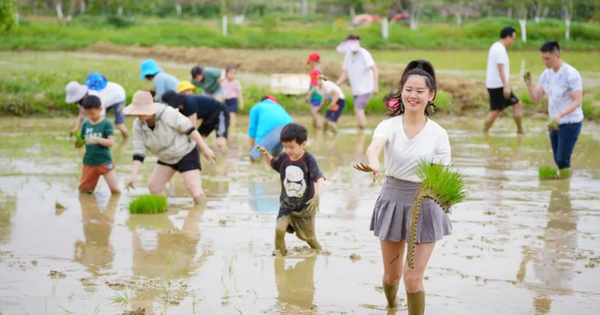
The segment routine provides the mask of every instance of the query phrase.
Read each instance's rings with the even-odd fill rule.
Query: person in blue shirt
[[[163,71],[157,64],[153,59],[146,59],[141,64],[141,79],[145,79],[153,82],[155,94],[155,99],[159,101],[161,100],[164,93],[170,90],[177,91],[178,89],[179,80],[173,76]]]
[[[292,118],[282,106],[277,101],[274,96],[266,96],[258,103],[254,105],[250,111],[248,136],[249,134],[251,150],[250,155],[252,161],[258,161],[263,155],[258,151],[257,146],[264,147],[270,154],[275,155],[279,154],[283,148],[280,139],[281,131],[285,125],[293,122]]]

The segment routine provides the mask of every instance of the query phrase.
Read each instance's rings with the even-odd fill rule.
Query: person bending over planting
[[[179,80],[173,76],[163,71],[157,64],[153,59],[146,59],[141,64],[141,79],[145,79],[152,82],[154,87],[155,96],[156,100],[161,100],[164,93],[168,91],[178,91]]]
[[[281,186],[280,207],[276,223],[275,254],[286,255],[285,233],[295,233],[298,238],[307,242],[312,249],[321,250],[321,246],[317,240],[315,230],[315,216],[318,210],[325,179],[320,170],[316,160],[311,154],[305,151],[307,140],[307,129],[299,124],[291,123],[282,128],[280,137],[285,153],[274,159],[264,147],[258,145],[258,150],[263,156],[267,164],[280,174]]]
[[[326,116],[326,123],[325,128],[330,129],[333,133],[337,133],[337,122],[339,119],[345,106],[345,96],[343,92],[340,87],[328,79],[320,73],[314,73],[318,78],[318,85],[317,92],[323,96],[323,100],[327,100],[331,102],[327,109]],[[318,70],[313,70],[313,72],[318,72]]]
[[[221,152],[227,152],[227,141],[230,117],[228,108],[222,103],[214,99],[199,95],[189,96],[182,94],[178,94],[172,91],[168,91],[163,96],[163,102],[164,102],[177,109],[185,116],[189,118],[195,128],[197,124],[198,119],[202,119],[202,123],[198,126],[198,131],[202,137],[207,138],[214,130],[216,135],[216,142]]]
[[[147,152],[151,152],[159,159],[150,177],[148,187],[151,194],[164,195],[164,188],[176,172],[180,172],[188,192],[195,202],[199,203],[205,200],[205,196],[201,186],[200,172],[201,168],[198,147],[209,161],[216,157],[213,152],[204,141],[189,119],[181,114],[175,109],[161,103],[154,103],[151,93],[144,91],[137,91],[133,97],[132,103],[123,110],[124,114],[137,116],[133,124],[133,165],[130,178],[127,183],[127,188],[133,188],[136,177],[140,171]]]

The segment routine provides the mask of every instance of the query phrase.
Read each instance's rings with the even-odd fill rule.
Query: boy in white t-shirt
[[[342,113],[345,106],[345,96],[340,87],[331,81],[330,81],[317,70],[313,70],[310,75],[315,75],[318,79],[317,92],[323,96],[323,104],[326,100],[330,101],[330,104],[325,115],[326,120],[325,129],[330,129],[333,133],[337,133],[337,123]]]
[[[509,26],[502,29],[500,33],[500,40],[494,43],[489,49],[486,76],[486,86],[489,94],[490,104],[490,112],[484,124],[484,133],[487,133],[502,110],[513,105],[513,115],[517,128],[517,134],[524,134],[521,119],[521,112],[524,104],[514,95],[509,85],[510,68],[508,55],[506,49],[513,44],[516,37],[516,30]]]
[[[349,35],[337,48],[338,52],[345,54],[342,67],[342,74],[336,82],[337,85],[341,85],[348,78],[351,87],[354,100],[354,109],[360,129],[364,128],[366,123],[365,108],[371,96],[378,93],[379,77],[378,70],[370,53],[365,49],[360,46],[360,37],[355,35]]]

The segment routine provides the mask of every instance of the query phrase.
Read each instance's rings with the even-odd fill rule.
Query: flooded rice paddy
[[[156,215],[130,215],[127,206],[132,196],[148,193],[144,186],[156,159],[147,159],[135,190],[112,197],[102,179],[94,195],[78,194],[82,152],[75,150],[67,134],[73,120],[0,118],[0,314],[145,314],[185,314],[387,314],[381,285],[382,267],[378,240],[368,229],[371,213],[383,180],[371,186],[369,175],[352,170],[352,162],[362,161],[374,127],[382,117],[371,117],[370,128],[363,132],[355,131],[353,117],[344,116],[338,136],[319,134],[310,129],[309,149],[316,157],[327,179],[315,230],[326,252],[316,255],[301,248],[306,244],[287,234],[288,248],[295,248],[290,257],[271,257],[280,186],[277,174],[262,164],[250,164],[243,120],[230,144],[230,151],[220,157],[216,165],[203,165],[202,180],[208,199],[207,206],[194,206],[178,174],[168,187],[169,212]],[[465,171],[469,194],[467,201],[453,208],[454,233],[437,244],[426,275],[427,314],[597,314],[600,298],[600,126],[586,122],[573,156],[574,173],[571,181],[538,181],[537,166],[553,164],[543,121],[528,121],[526,137],[515,137],[514,125],[507,117],[497,122],[490,137],[480,135],[480,122],[473,118],[433,117],[450,132],[454,163]],[[122,185],[131,170],[131,142],[122,141],[120,134],[112,151]],[[400,314],[406,313],[405,298],[400,287]],[[309,124],[308,118],[298,118],[299,123]]]

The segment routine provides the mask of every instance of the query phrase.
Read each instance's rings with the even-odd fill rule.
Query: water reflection
[[[281,186],[280,181],[274,182],[250,181],[248,183],[248,203],[251,210],[258,213],[277,213],[279,209],[279,198]]]
[[[79,193],[79,200],[81,209],[84,240],[76,240],[74,246],[74,260],[87,268],[85,269],[95,277],[99,277],[105,272],[111,270],[114,257],[114,249],[110,242],[110,237],[117,207],[120,199],[120,195],[110,195],[110,197],[105,203],[101,198],[100,203],[98,199],[103,197],[99,195]]]
[[[197,270],[211,253],[209,250],[204,250],[197,258],[197,246],[201,236],[199,223],[204,209],[204,205],[197,205],[188,210],[181,210],[177,213],[172,210],[167,213],[155,215],[132,215],[128,223],[132,233],[133,251],[133,274],[136,279],[141,279],[142,283],[134,297],[131,302],[133,308],[141,307],[151,314],[154,308],[154,302],[162,302],[164,307],[170,304],[177,304],[185,296],[178,296],[172,292],[182,288],[177,286],[193,272]],[[146,279],[151,282],[143,283]]]
[[[542,236],[543,248],[533,248],[525,247],[523,257],[517,277],[520,282],[526,279],[527,267],[531,262],[533,271],[539,285],[534,288],[535,292],[533,304],[536,314],[550,314],[552,304],[552,294],[572,294],[571,283],[575,274],[575,261],[573,257],[577,249],[577,224],[578,218],[576,212],[572,210],[570,195],[570,181],[557,181],[545,184],[551,186],[551,194],[547,212],[547,222]]]
[[[274,258],[274,267],[278,296],[279,306],[282,314],[292,314],[300,308],[305,310],[312,308],[314,311],[313,302],[315,293],[314,276],[314,269],[317,257],[313,256],[308,258],[298,259],[287,259],[282,257]]]

